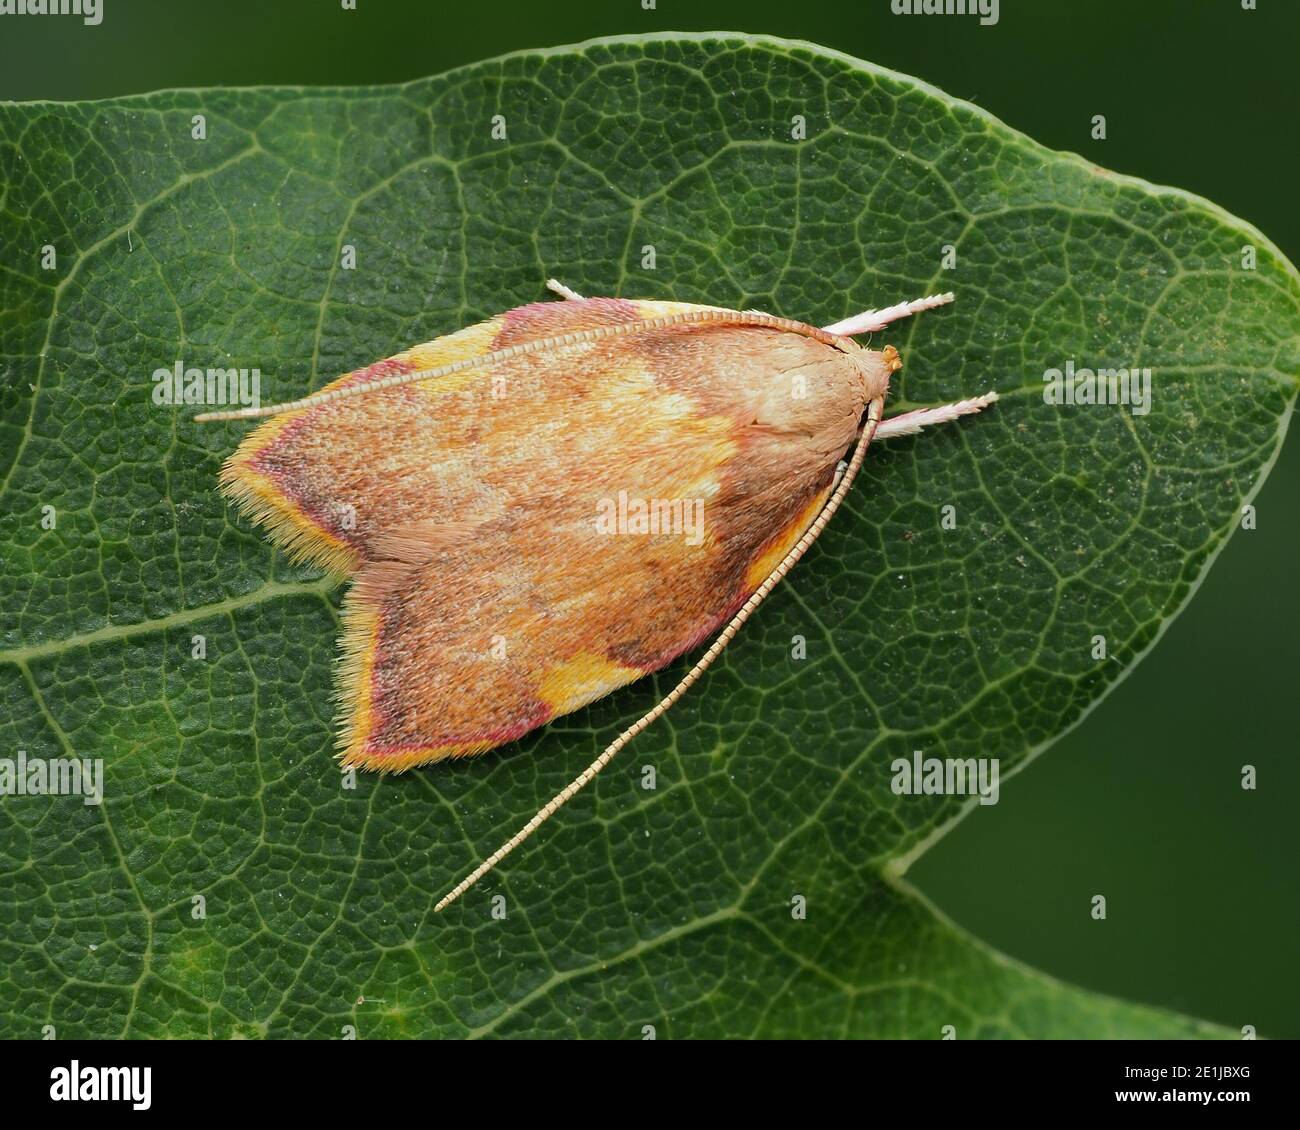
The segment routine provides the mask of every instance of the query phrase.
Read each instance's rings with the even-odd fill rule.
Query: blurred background
[[[752,31],[810,40],[918,77],[980,105],[1049,147],[1076,151],[1109,168],[1200,193],[1261,228],[1294,261],[1300,260],[1300,83],[1300,2],[1259,0],[1257,12],[1231,0],[1001,0],[998,24],[983,28],[975,17],[895,16],[889,0],[669,0],[598,0],[484,0],[454,5],[417,0],[314,0],[103,0],[103,22],[90,28],[74,18],[0,16],[0,99],[89,99],[178,87],[263,84],[345,85],[399,82],[522,48],[560,45],[600,35],[691,30]],[[1234,536],[1189,606],[1137,670],[1076,728],[1003,788],[1000,804],[974,812],[912,867],[909,878],[953,919],[1004,952],[1071,982],[1278,1037],[1300,1037],[1300,820],[1300,773],[1295,732],[1300,615],[1296,564],[1300,547],[1300,443],[1291,441],[1257,500],[1258,529]],[[1088,899],[1100,892],[1108,897],[1108,921],[1092,922]],[[1109,120],[1107,141],[1090,140],[1090,118],[1101,112]],[[1241,765],[1258,769],[1257,791],[1240,789]]]

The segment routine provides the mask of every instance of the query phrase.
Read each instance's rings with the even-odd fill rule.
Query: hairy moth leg
[[[583,301],[584,297],[554,278],[549,278],[546,283],[548,289],[563,299],[570,301]]]
[[[874,437],[880,440],[919,433],[923,428],[951,421],[964,416],[977,413],[998,400],[998,394],[993,390],[984,395],[930,408],[914,410],[882,421]],[[956,300],[953,291],[895,304],[882,310],[868,310],[823,328],[826,332],[849,336],[879,331],[894,322],[916,313],[946,305]]]
[[[948,304],[956,299],[952,291],[902,303],[880,310],[865,311],[824,328],[827,332],[844,336],[851,336],[878,331],[892,323],[914,314]]]
[[[934,407],[909,411],[882,421],[877,429],[875,438],[881,440],[918,433],[926,427],[948,422],[964,416],[975,414],[999,400],[999,395],[995,390],[980,396]]]

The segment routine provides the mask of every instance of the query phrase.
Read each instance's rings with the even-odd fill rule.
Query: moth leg
[[[825,332],[846,336],[850,336],[878,331],[890,324],[908,316],[953,302],[956,296],[952,291],[907,302],[903,302],[881,310],[868,310],[823,328]]]
[[[554,278],[549,278],[546,284],[547,288],[557,295],[566,300],[573,301],[584,301],[583,296],[574,291]]]
[[[999,400],[998,392],[991,391],[983,395],[944,405],[906,412],[880,422],[874,437],[882,440],[899,436],[916,434],[926,427],[944,423],[978,412]]]

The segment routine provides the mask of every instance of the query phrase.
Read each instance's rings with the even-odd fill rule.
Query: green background
[[[73,18],[0,17],[0,98],[96,98],[180,86],[397,82],[522,48],[557,45],[604,34],[726,29],[808,39],[910,74],[979,104],[1047,146],[1081,152],[1108,168],[1198,192],[1259,227],[1294,261],[1300,261],[1300,85],[1295,84],[1300,8],[1293,0],[1259,0],[1259,11],[1243,11],[1238,0],[1003,0],[999,24],[982,28],[973,17],[895,17],[887,0],[661,0],[651,12],[638,0],[504,0],[452,6],[412,0],[360,0],[352,13],[335,0],[105,0],[103,25],[88,28]],[[910,879],[954,919],[1005,952],[1080,985],[1277,1036],[1300,1036],[1300,984],[1294,966],[1300,930],[1299,838],[1289,802],[1300,794],[1292,724],[1300,599],[1292,582],[1300,539],[1294,519],[1300,488],[1300,449],[1292,441],[1257,499],[1259,529],[1234,536],[1191,604],[1134,674],[1032,767],[1005,784],[999,805],[977,809],[911,868]],[[1091,921],[1088,901],[1099,892],[1109,900],[1108,921]],[[1240,766],[1258,768],[1258,791],[1240,790]],[[1107,115],[1109,139],[1091,141],[1090,118]]]

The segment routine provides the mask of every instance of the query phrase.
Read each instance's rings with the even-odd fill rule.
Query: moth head
[[[883,398],[888,394],[891,375],[902,368],[902,361],[896,348],[888,344],[883,350],[856,349],[845,354],[846,361],[852,366],[857,395],[864,407],[874,400]]]

